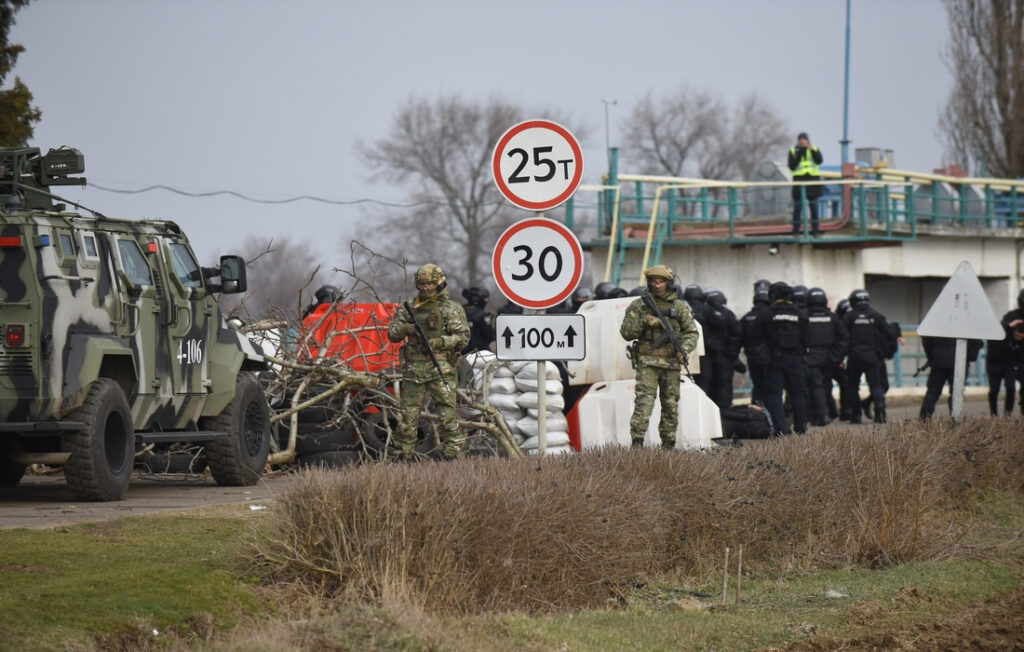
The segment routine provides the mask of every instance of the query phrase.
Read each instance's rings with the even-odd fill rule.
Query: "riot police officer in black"
[[[826,294],[823,289],[816,287],[810,289],[807,294],[807,351],[805,359],[809,400],[809,412],[811,425],[824,426],[830,422],[828,400],[831,396],[832,388],[832,369],[843,361],[849,342],[849,335],[845,325],[828,307]]]
[[[770,353],[762,335],[755,327],[758,315],[769,306],[769,294],[767,288],[755,290],[752,308],[740,319],[741,331],[741,343],[746,359],[749,376],[752,384],[751,399],[752,403],[766,405],[767,398],[765,376],[767,365],[771,362]]]
[[[474,286],[462,289],[462,295],[466,301],[464,308],[470,328],[470,339],[462,353],[490,350],[490,345],[496,340],[496,333],[494,325],[494,316],[485,310],[486,304],[489,298],[489,290]]]
[[[694,318],[700,325],[703,338],[705,354],[699,357],[699,372],[692,375],[695,383],[710,397],[712,376],[708,354],[708,340],[710,329],[710,319],[703,289],[698,284],[690,284],[684,288],[682,296],[690,309]]]
[[[733,382],[734,368],[739,355],[741,327],[736,315],[727,307],[727,298],[721,291],[710,288],[705,291],[706,306],[709,317],[709,330],[705,332],[705,347],[710,367],[711,379],[709,397],[723,410],[731,406],[733,401]]]
[[[934,413],[935,407],[944,387],[947,383],[950,387],[949,407],[952,414],[952,389],[954,378],[956,339],[945,337],[933,337],[923,336],[921,340],[929,366],[929,373],[926,386],[926,392],[920,410],[920,418],[929,419]],[[965,364],[975,360],[983,344],[981,340],[972,339],[967,341]]]
[[[849,332],[850,341],[847,359],[847,390],[846,395],[849,406],[851,423],[860,424],[862,409],[858,395],[861,377],[864,376],[869,386],[871,399],[875,408],[874,421],[883,424],[886,420],[886,405],[885,401],[886,373],[885,361],[889,348],[890,336],[886,317],[870,306],[870,297],[866,290],[858,289],[853,291],[849,297],[850,309],[844,317],[844,322]]]
[[[769,290],[770,305],[758,315],[755,327],[767,345],[771,359],[766,371],[767,407],[778,434],[790,434],[789,428],[786,424],[783,397],[783,390],[787,393],[793,409],[793,430],[799,434],[806,432],[807,414],[806,382],[804,371],[804,355],[806,350],[807,316],[792,303],[792,289],[785,283],[777,282],[772,284]]]

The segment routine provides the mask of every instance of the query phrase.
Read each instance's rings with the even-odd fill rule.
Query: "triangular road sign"
[[[917,332],[922,336],[945,337],[961,339],[987,339],[1002,340],[1006,334],[969,262],[963,261],[946,284],[918,327]]]

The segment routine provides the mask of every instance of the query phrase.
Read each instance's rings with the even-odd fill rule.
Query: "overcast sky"
[[[127,191],[160,184],[191,192],[231,190],[271,201],[309,194],[339,201],[402,201],[402,189],[375,184],[354,153],[354,143],[385,137],[395,112],[410,95],[458,94],[472,101],[498,95],[526,106],[552,106],[589,127],[591,136],[584,143],[585,183],[597,183],[605,168],[603,99],[618,101],[610,110],[611,144],[618,145],[619,124],[647,92],[669,93],[683,83],[712,89],[732,101],[754,90],[788,120],[794,131],[807,131],[829,164],[839,162],[843,115],[845,1],[794,1],[576,0],[463,1],[227,0],[38,0],[18,13],[10,41],[26,46],[14,71],[29,86],[43,115],[31,144],[44,150],[66,144],[83,151],[90,182]],[[946,14],[940,0],[856,0],[852,7],[849,135],[854,147],[893,148],[897,167],[929,172],[943,163],[936,118],[950,91],[951,77],[940,56],[948,37]],[[310,256],[331,264],[344,264],[351,227],[368,214],[365,205],[327,205],[306,201],[279,205],[259,204],[228,197],[190,198],[159,190],[129,196],[93,188],[61,191],[110,216],[172,218],[186,229],[205,265],[221,253],[235,253],[250,234],[273,238],[287,234],[308,242]]]

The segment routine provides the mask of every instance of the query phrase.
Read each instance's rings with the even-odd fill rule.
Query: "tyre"
[[[246,486],[255,484],[264,471],[267,462],[271,433],[269,407],[265,396],[257,380],[250,372],[239,373],[234,398],[218,417],[201,420],[201,429],[229,433],[229,438],[211,441],[206,445],[207,461],[212,477],[221,486]]]
[[[304,468],[342,469],[359,463],[361,459],[360,455],[357,451],[349,450],[339,451],[322,452],[303,456],[298,459],[298,464]]]
[[[391,416],[385,422],[385,412],[378,413],[366,415],[360,430],[362,441],[373,451],[383,452],[387,446],[391,451],[395,450],[393,446],[388,447],[389,425],[391,434],[399,427],[397,416]],[[420,454],[427,455],[437,448],[432,429],[421,426],[418,431],[415,451]]]
[[[110,501],[122,499],[128,488],[134,463],[134,432],[129,405],[122,389],[116,382],[108,378],[99,378],[93,384],[82,406],[70,415],[67,419],[84,423],[85,429],[61,437],[62,450],[71,454],[63,469],[68,486],[76,499],[84,501]]]
[[[0,488],[7,488],[14,487],[18,484],[25,473],[27,468],[25,464],[17,463],[6,459],[0,460]]]
[[[296,443],[296,455],[300,457],[320,453],[349,450],[353,450],[358,446],[353,426],[349,426],[336,430],[314,431],[298,435]]]

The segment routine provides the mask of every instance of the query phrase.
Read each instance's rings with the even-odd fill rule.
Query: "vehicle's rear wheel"
[[[268,456],[271,433],[269,407],[264,393],[255,377],[248,372],[239,374],[234,398],[218,417],[201,420],[200,427],[205,430],[228,432],[229,438],[209,442],[206,447],[208,465],[212,476],[220,486],[243,486],[255,484],[265,469]]]
[[[85,429],[61,436],[61,449],[72,454],[62,468],[68,485],[75,499],[85,501],[110,501],[122,499],[128,488],[134,463],[134,433],[129,405],[120,385],[108,378],[99,378],[93,384],[82,406],[69,416],[69,420],[85,423]]]

